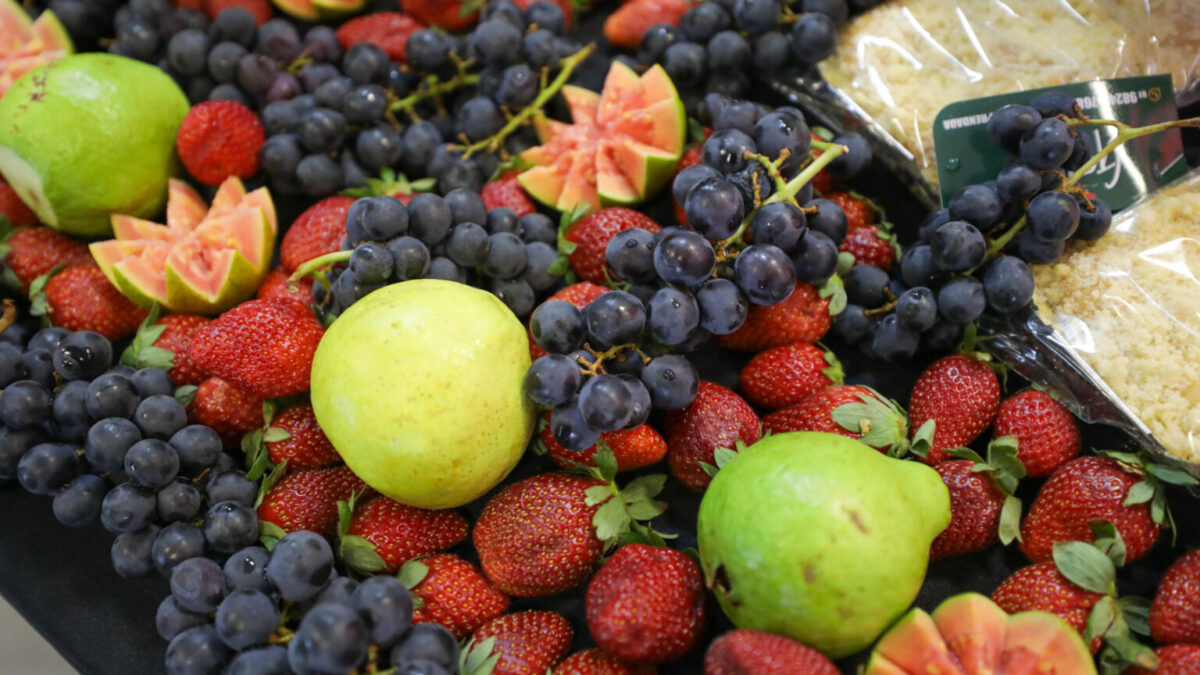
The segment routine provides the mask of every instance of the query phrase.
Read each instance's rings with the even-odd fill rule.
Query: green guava
[[[311,369],[311,400],[318,422],[349,467],[370,486],[401,503],[428,509],[453,508],[477,499],[501,481],[518,462],[532,434],[535,408],[523,392],[523,380],[531,361],[525,328],[504,304],[492,294],[460,283],[422,278],[387,286],[357,301],[333,323],[319,344]]]
[[[728,617],[736,626],[786,635],[837,659],[857,652],[866,647],[911,605],[924,579],[932,540],[950,523],[949,494],[937,472],[922,463],[891,458],[857,441],[831,433],[795,432],[770,436],[741,451],[720,469],[703,497],[698,516],[699,551],[706,579]]]
[[[111,234],[110,214],[117,213],[146,218],[160,214],[167,196],[167,180],[180,169],[175,147],[176,132],[190,105],[175,81],[155,66],[123,57],[96,52],[65,57],[24,74],[0,99],[0,172],[45,225],[90,239]]]

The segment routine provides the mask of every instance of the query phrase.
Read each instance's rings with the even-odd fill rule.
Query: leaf
[[[194,398],[198,387],[194,385],[184,385],[176,389],[174,393],[174,398],[185,408],[190,405]]]
[[[1149,669],[1156,669],[1158,665],[1158,660],[1153,650],[1130,637],[1125,635],[1110,635],[1105,637],[1105,644],[1118,654],[1125,661]]]
[[[1151,603],[1150,599],[1136,596],[1125,596],[1117,600],[1130,631],[1138,634],[1147,636],[1151,634],[1149,623],[1149,619]]]
[[[338,520],[338,531],[341,536],[347,533],[351,523],[353,515],[353,506],[349,500],[340,500],[337,502]]]
[[[1143,480],[1130,487],[1130,488],[1122,505],[1129,506],[1148,502],[1154,497],[1155,489],[1153,484],[1147,480]]]
[[[270,460],[269,453],[261,451],[254,455],[253,464],[248,467],[247,474],[247,478],[253,481],[257,481],[266,471],[270,464]],[[258,433],[259,432],[250,432],[247,436]],[[251,458],[248,454],[247,459]]]
[[[651,474],[636,478],[629,482],[621,491],[626,503],[631,503],[655,497],[664,489],[667,478],[667,474]]]
[[[1200,484],[1200,482],[1194,477],[1182,470],[1161,464],[1147,463],[1143,466],[1147,472],[1153,476],[1166,483],[1176,485],[1190,486]]]
[[[340,554],[343,561],[350,567],[357,571],[365,573],[373,573],[384,569],[386,564],[376,551],[374,544],[364,538],[354,535],[344,535],[341,539]]]
[[[1106,596],[1096,602],[1088,616],[1084,635],[1086,642],[1091,642],[1094,638],[1105,636],[1119,618],[1121,611],[1115,599],[1111,597]]]
[[[711,477],[715,477],[719,471],[719,469],[717,466],[704,462],[698,462],[700,467],[707,475]]]
[[[287,460],[274,467],[270,474],[266,476],[261,485],[253,508],[257,509],[270,491],[287,473]]]
[[[726,447],[719,447],[714,450],[714,459],[717,467],[722,468],[730,461],[736,457],[738,453],[737,451]]]
[[[479,642],[471,641],[462,651],[460,655],[459,672],[463,675],[491,675],[500,657],[500,653],[493,653],[497,637],[490,637]]]
[[[841,277],[835,274],[819,287],[819,297],[829,299],[828,314],[834,317],[844,311],[848,301],[844,286]]]
[[[923,423],[916,431],[913,436],[910,448],[911,452],[921,458],[926,458],[932,445],[936,429],[936,422],[932,417]]]
[[[1150,503],[1150,511],[1153,522],[1161,524],[1165,518],[1167,513],[1167,508],[1165,496],[1160,491],[1156,490],[1153,498]]]
[[[830,417],[846,430],[861,434],[859,441],[876,448],[900,445],[906,441],[907,427],[903,415],[898,415],[894,407],[874,396],[860,395],[861,402],[844,403],[833,410]]]
[[[1089,522],[1090,528],[1096,538],[1092,545],[1105,554],[1112,562],[1115,567],[1123,567],[1126,561],[1126,546],[1119,532],[1111,522],[1101,519],[1094,519]]]
[[[552,276],[563,276],[571,269],[568,258],[564,257],[560,257],[551,264],[546,272]]]
[[[415,559],[404,563],[397,574],[397,578],[410,590],[420,584],[429,573],[429,567],[420,561]]]
[[[284,429],[277,427],[270,427],[263,433],[262,440],[265,442],[280,442],[291,438],[291,435]]]
[[[1001,543],[1008,546],[1013,540],[1021,541],[1020,520],[1022,508],[1021,501],[1010,493],[1005,499],[1002,506],[999,522],[998,532]]]
[[[629,528],[631,519],[622,500],[612,499],[600,506],[593,517],[593,525],[595,529],[597,538],[604,542],[615,540],[618,536]]]
[[[692,142],[697,144],[702,143],[706,140],[704,128],[702,124],[696,119],[688,116],[687,121],[687,125],[689,138]]]
[[[610,482],[614,480],[618,470],[618,465],[614,454],[610,446],[602,438],[597,440],[596,446],[597,450],[593,457],[593,461],[603,480]]]
[[[946,450],[948,454],[956,458],[969,460],[974,462],[986,470],[991,468],[983,457],[972,449],[967,447],[957,447]]]
[[[1079,587],[1089,591],[1111,595],[1115,593],[1116,570],[1111,560],[1100,550],[1089,544],[1077,541],[1056,542],[1053,547],[1053,558],[1058,569],[1066,578]]]
[[[666,511],[667,507],[666,503],[662,501],[647,499],[629,504],[626,510],[629,515],[633,520],[642,521],[652,520]]]
[[[50,309],[45,291],[49,279],[63,269],[64,264],[60,263],[46,273],[35,278],[31,283],[29,287],[28,296],[31,301],[30,314],[36,316],[46,316]]]
[[[260,540],[268,550],[272,550],[276,542],[288,533],[274,523],[260,519]]]
[[[614,496],[610,485],[596,485],[585,489],[585,505],[592,506],[604,503]]]

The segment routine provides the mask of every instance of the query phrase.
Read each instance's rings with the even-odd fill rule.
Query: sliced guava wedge
[[[365,7],[367,0],[272,0],[275,5],[287,14],[297,18],[309,21],[313,21],[337,18],[358,12]]]
[[[55,14],[49,10],[44,11],[33,21],[22,7],[13,0],[0,0],[0,97],[21,76],[39,66],[73,53],[74,49],[68,33]]]
[[[186,182],[174,179],[169,182],[166,225],[124,215],[112,215],[112,223],[115,239],[93,243],[90,249],[99,266],[115,287],[137,304],[147,306],[157,303],[170,311],[199,314],[216,314],[252,297],[268,272],[277,231],[276,211],[268,191],[264,187],[248,193],[238,177],[229,177],[217,190],[210,208]]]

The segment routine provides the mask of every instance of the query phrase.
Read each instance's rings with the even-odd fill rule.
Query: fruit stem
[[[0,316],[0,333],[2,333],[15,322],[17,314],[16,306],[12,299],[6,298],[2,302],[3,312]]]
[[[422,82],[419,91],[394,101],[388,106],[388,113],[394,113],[401,110],[409,111],[419,103],[425,100],[442,96],[464,86],[472,86],[477,84],[479,80],[479,75],[461,72],[445,82],[439,82],[437,76],[431,75]]]
[[[352,250],[339,250],[309,260],[297,267],[287,281],[288,292],[295,292],[301,279],[312,274],[318,270],[327,267],[346,261],[350,258],[353,252]]]
[[[499,148],[508,135],[527,122],[534,113],[541,110],[544,106],[567,82],[575,68],[597,48],[594,42],[581,49],[574,54],[561,60],[559,65],[561,69],[557,76],[547,86],[542,89],[534,100],[515,115],[495,134],[490,137],[462,148],[464,160],[477,151],[493,152]]]
[[[774,184],[774,192],[778,192],[786,189],[787,184],[779,170],[779,166],[790,156],[790,151],[784,148],[776,160],[772,160],[768,157],[760,153],[753,153],[748,150],[745,154],[745,158],[755,160],[765,168],[772,179]]]
[[[820,150],[824,151],[829,149],[837,145],[831,141],[825,141],[813,138],[811,141],[811,147]]]

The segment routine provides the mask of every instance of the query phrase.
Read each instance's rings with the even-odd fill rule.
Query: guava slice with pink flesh
[[[99,266],[115,287],[137,304],[147,306],[157,303],[170,311],[201,314],[219,313],[253,296],[269,270],[277,229],[275,209],[267,189],[263,188],[247,193],[238,177],[230,177],[218,188],[210,208],[186,182],[172,179],[169,183],[166,225],[124,215],[112,215],[112,223],[115,239],[90,244],[90,249]]]
[[[42,12],[35,20],[31,20],[23,8],[13,0],[0,0],[0,97],[21,76],[39,66],[73,53],[73,45],[68,33],[55,14],[48,10]]]
[[[632,205],[644,201],[666,185],[673,175],[684,148],[687,124],[683,105],[673,84],[662,68],[656,65],[640,76],[620,62],[613,62],[600,94],[568,84],[561,90],[574,123],[569,124],[543,118],[536,120],[535,128],[543,144],[522,152],[521,159],[536,166],[519,174],[518,180],[529,194],[544,204],[563,211],[571,211],[581,206],[593,210],[612,205]]]

